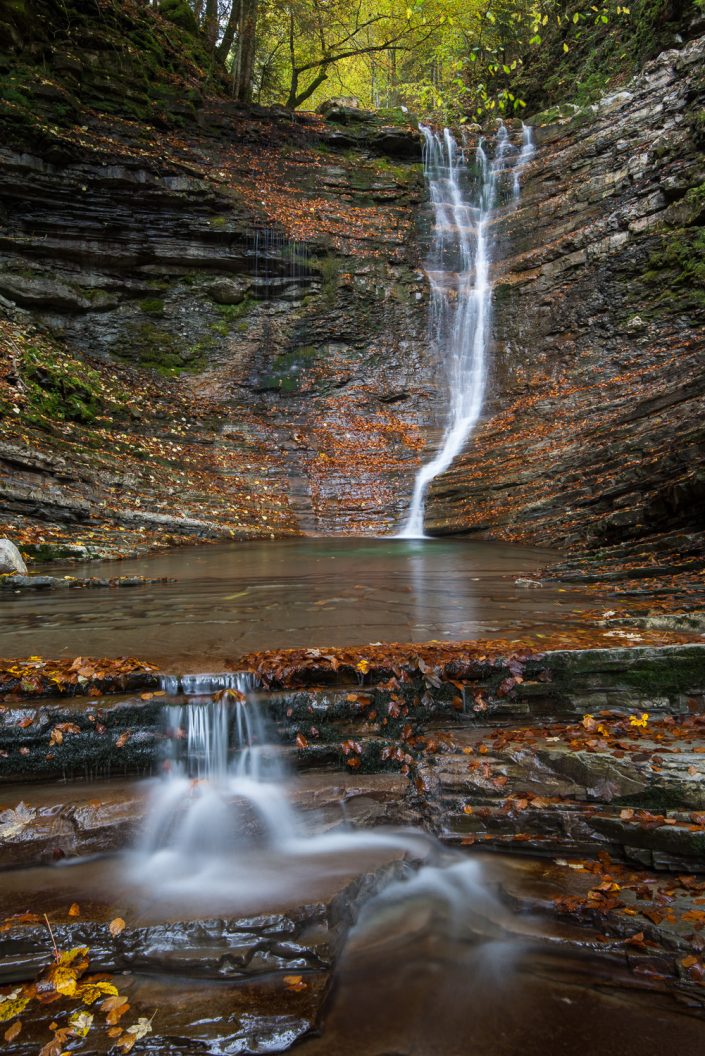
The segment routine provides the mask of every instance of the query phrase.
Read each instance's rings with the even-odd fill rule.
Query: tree
[[[288,46],[290,75],[287,106],[294,109],[305,103],[328,78],[331,69],[344,61],[380,53],[395,54],[420,43],[420,38],[428,38],[434,31],[436,25],[426,25],[420,36],[418,26],[411,16],[411,9],[402,10],[396,4],[370,3],[360,0],[292,0],[286,6],[288,21]]]

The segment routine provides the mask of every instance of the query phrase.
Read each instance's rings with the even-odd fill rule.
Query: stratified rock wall
[[[426,293],[415,230],[423,190],[419,134],[405,119],[394,127],[365,112],[342,129],[332,118],[241,109],[221,99],[202,112],[201,126],[176,133],[92,113],[85,124],[54,129],[48,143],[0,151],[0,302],[18,330],[6,330],[0,401],[0,493],[6,513],[4,533],[27,542],[26,527],[77,522],[79,538],[110,522],[132,531],[211,536],[389,530],[402,514],[421,444],[418,427],[432,415],[437,396],[426,341]],[[65,360],[70,382],[52,376],[53,342],[75,359]],[[65,406],[82,382],[81,360],[89,366],[94,392],[80,392],[81,407]]]
[[[434,533],[482,531],[501,538],[576,550],[649,547],[683,555],[701,547],[705,502],[705,339],[705,160],[704,156],[705,38],[701,37],[652,61],[627,89],[582,112],[569,107],[534,119],[537,153],[526,174],[519,206],[500,220],[495,275],[493,377],[484,420],[459,460],[431,486],[426,521]]]

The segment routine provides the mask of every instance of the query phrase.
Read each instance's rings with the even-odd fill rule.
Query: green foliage
[[[631,20],[631,8],[616,0],[601,0],[597,5],[556,0],[362,0],[358,6],[335,0],[291,0],[283,5],[263,0],[256,83],[260,101],[312,106],[326,98],[339,95],[358,98],[362,106],[379,108],[381,116],[390,123],[408,121],[400,106],[438,120],[483,120],[490,116],[515,116],[525,110],[526,100],[521,85],[525,65],[534,52],[551,52],[549,78],[568,66],[574,49],[582,53],[591,42]],[[580,102],[587,102],[601,92],[610,76],[600,66],[588,70],[579,91]],[[321,41],[341,35],[342,26],[350,55],[336,58],[336,48],[322,49]],[[635,4],[663,4],[667,0],[634,0]],[[288,29],[293,27],[293,49],[288,42]],[[321,51],[333,56],[323,62]]]

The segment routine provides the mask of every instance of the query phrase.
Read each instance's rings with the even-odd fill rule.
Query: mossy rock
[[[269,372],[260,381],[259,388],[264,391],[271,390],[283,393],[295,394],[301,391],[307,369],[311,367],[318,356],[318,349],[313,346],[300,346],[292,350],[279,354],[273,362]]]
[[[185,0],[160,0],[159,7],[160,14],[169,21],[195,36],[199,35],[199,28],[193,10]]]
[[[49,352],[43,348],[29,346],[23,352],[20,363],[20,372],[26,389],[28,404],[25,415],[28,420],[44,424],[47,418],[52,421],[72,421],[84,424],[91,424],[104,408],[100,375],[85,363],[53,350]]]
[[[139,304],[141,311],[148,315],[162,317],[165,309],[164,301],[158,298],[148,298],[141,301]]]

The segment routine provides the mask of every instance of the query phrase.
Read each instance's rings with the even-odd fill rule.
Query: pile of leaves
[[[558,867],[569,870],[574,878],[570,886],[584,877],[588,884],[582,892],[554,896],[553,903],[559,915],[580,920],[588,920],[606,933],[597,936],[598,941],[609,942],[611,935],[628,933],[622,941],[630,950],[655,951],[664,946],[663,925],[676,931],[665,944],[675,956],[674,969],[679,978],[701,987],[705,985],[705,888],[705,878],[691,875],[659,876],[647,872],[637,871],[613,861],[604,851],[594,860],[557,860]],[[630,920],[636,925],[637,931],[631,931]],[[654,976],[654,969],[647,968],[648,975]]]
[[[157,666],[134,658],[105,658],[45,659],[37,655],[27,658],[14,660],[0,660],[0,700],[22,699],[27,697],[64,696],[119,692],[158,685]]]
[[[399,678],[421,676],[433,686],[455,679],[477,677],[483,665],[520,665],[528,659],[539,660],[546,651],[557,650],[670,645],[701,639],[697,636],[665,631],[614,631],[592,625],[529,635],[519,639],[480,639],[459,642],[397,643],[393,642],[347,648],[292,649],[249,653],[241,658],[241,666],[255,671],[265,685],[288,687],[319,682],[366,680],[370,685],[393,676]]]

